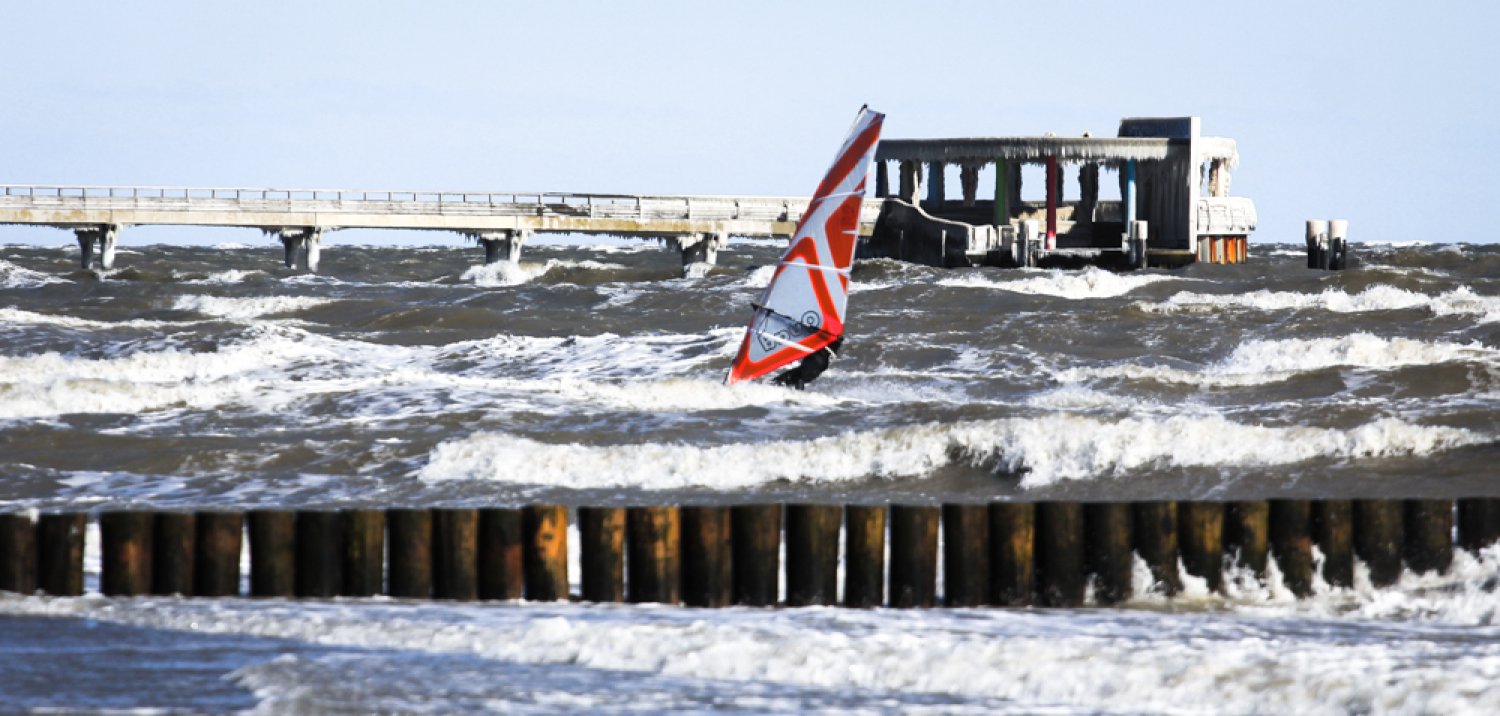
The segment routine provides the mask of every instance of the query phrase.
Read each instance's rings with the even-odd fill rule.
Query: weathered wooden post
[[[622,602],[625,598],[625,584],[624,580],[626,515],[624,508],[610,507],[598,508],[578,507],[578,513],[581,560],[581,595],[583,600],[594,602]]]
[[[196,538],[196,519],[193,513],[162,512],[156,515],[152,543],[152,594],[190,596],[194,595]]]
[[[255,597],[291,597],[295,595],[296,578],[295,565],[296,553],[295,549],[296,513],[288,511],[256,510],[248,514],[251,564],[250,594]]]
[[[1037,505],[1036,524],[1036,553],[1039,597],[1042,605],[1053,607],[1072,607],[1082,605],[1086,589],[1086,570],[1084,552],[1084,517],[1081,502],[1045,502]]]
[[[1089,571],[1094,575],[1095,601],[1103,606],[1127,601],[1133,594],[1132,510],[1130,503],[1092,503],[1085,506],[1086,560]]]
[[[733,598],[732,582],[731,513],[728,507],[692,506],[681,508],[682,539],[681,543],[682,595],[684,605],[694,607],[721,607],[730,605]]]
[[[1225,510],[1222,502],[1185,501],[1179,503],[1178,510],[1179,533],[1178,538],[1183,566],[1188,573],[1204,579],[1210,591],[1221,591],[1223,586],[1223,533]]]
[[[936,577],[938,553],[938,534],[940,510],[936,507],[901,505],[891,505],[890,510],[891,553],[889,577],[891,608],[928,608],[936,605]]]
[[[1452,536],[1454,523],[1452,500],[1407,500],[1405,504],[1405,553],[1407,565],[1415,572],[1446,572],[1451,565],[1453,550]]]
[[[840,525],[843,509],[836,505],[793,504],[786,507],[786,560],[787,606],[835,605],[837,601],[837,570]]]
[[[743,505],[732,508],[731,527],[733,538],[732,568],[734,576],[734,595],[736,604],[751,606],[775,606],[779,599],[780,552],[781,538],[781,506],[777,504],[764,505]]]
[[[992,551],[991,556],[991,603],[1003,606],[1024,606],[1033,603],[1035,566],[1035,506],[1030,503],[1007,502],[991,504],[990,509]]]
[[[107,512],[100,515],[102,558],[101,591],[108,596],[136,596],[150,594],[152,585],[152,571],[154,512]]]
[[[1403,507],[1399,500],[1355,500],[1354,505],[1354,543],[1357,556],[1368,566],[1371,583],[1377,587],[1389,586],[1399,579],[1402,569],[1402,553],[1405,541],[1404,530]]]
[[[681,601],[681,532],[680,511],[673,507],[634,507],[627,510],[627,599],[633,603],[653,603],[676,604]]]
[[[1286,586],[1299,598],[1312,595],[1312,542],[1310,532],[1311,510],[1310,502],[1306,500],[1279,499],[1270,501],[1269,527],[1271,547]]]
[[[38,570],[37,545],[37,527],[32,517],[25,514],[0,514],[0,591],[22,594],[30,594],[36,591]]]
[[[944,603],[948,606],[976,607],[989,603],[989,590],[992,579],[990,572],[990,538],[988,505],[983,504],[949,504],[942,507],[945,594]]]
[[[860,505],[848,505],[845,509],[845,534],[846,538],[844,600],[845,606],[857,608],[874,608],[884,605],[886,525],[886,508],[882,506]]]
[[[1179,554],[1177,518],[1178,514],[1178,503],[1171,501],[1134,502],[1133,509],[1133,528],[1135,548],[1150,568],[1155,583],[1160,585],[1166,596],[1174,596],[1182,590],[1182,584],[1178,568]]]
[[[1488,498],[1473,498],[1458,500],[1458,537],[1460,546],[1471,552],[1476,552],[1500,541],[1500,499]]]
[[[244,536],[244,517],[242,513],[206,511],[197,513],[196,524],[194,583],[194,595],[209,597],[231,597],[240,595],[240,565]]]
[[[476,509],[434,509],[433,514],[433,598],[466,601],[478,599],[478,569],[479,517]]]
[[[1307,268],[1327,270],[1329,257],[1328,246],[1328,223],[1324,220],[1306,220],[1306,234]]]
[[[368,597],[384,593],[385,513],[379,510],[348,510],[341,514],[344,546],[343,581],[342,595],[356,597]]]
[[[429,510],[407,509],[392,509],[387,511],[388,537],[388,591],[391,596],[401,598],[427,599],[432,595],[432,515]]]
[[[567,508],[560,505],[533,505],[523,509],[523,562],[525,598],[529,600],[542,601],[566,601],[569,597],[567,531]]]
[[[1226,549],[1234,553],[1237,564],[1250,569],[1260,580],[1265,578],[1267,568],[1269,545],[1269,503],[1265,501],[1239,501],[1230,503],[1226,508],[1225,539]]]
[[[83,594],[83,569],[87,515],[82,513],[62,513],[58,514],[42,514],[36,525],[36,587],[46,594],[57,596],[78,596]]]
[[[1326,582],[1331,586],[1342,587],[1353,587],[1354,563],[1353,536],[1353,503],[1349,500],[1318,500],[1312,504],[1312,525],[1313,537],[1324,557],[1322,573]]]
[[[295,589],[297,597],[328,598],[338,596],[343,587],[343,566],[344,560],[343,527],[339,513],[325,510],[297,512],[295,528]]]
[[[520,600],[524,593],[524,563],[522,543],[523,519],[520,509],[493,508],[481,510],[478,555],[479,597],[486,600]]]
[[[1348,245],[1347,240],[1348,220],[1336,219],[1328,221],[1328,269],[1333,270],[1343,270],[1347,267]]]

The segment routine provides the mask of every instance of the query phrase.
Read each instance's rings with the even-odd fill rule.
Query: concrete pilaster
[[[491,264],[506,262],[514,264],[519,262],[522,246],[525,242],[531,238],[532,232],[527,230],[517,230],[513,231],[475,232],[465,232],[467,236],[472,238],[485,250],[485,264]]]
[[[75,228],[74,233],[80,248],[80,264],[82,269],[87,270],[96,266],[102,270],[113,269],[116,252],[116,241],[120,226],[111,224],[103,224]]]
[[[284,247],[284,265],[288,268],[316,272],[320,262],[321,246],[321,238],[324,230],[320,227],[289,227],[275,230],[275,234]]]

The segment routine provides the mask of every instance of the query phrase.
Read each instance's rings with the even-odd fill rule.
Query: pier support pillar
[[[320,260],[322,227],[291,227],[274,230],[275,234],[284,247],[284,265],[288,268],[316,272]]]
[[[531,238],[533,232],[526,230],[505,230],[485,232],[465,232],[467,236],[473,239],[485,250],[485,264],[495,264],[505,262],[514,264],[519,262],[522,245]]]
[[[1087,163],[1080,166],[1079,175],[1080,200],[1073,220],[1080,222],[1094,222],[1094,213],[1098,203],[1099,185],[1099,165],[1095,163]]]
[[[713,234],[693,234],[675,237],[672,239],[680,252],[684,269],[695,264],[702,264],[715,265],[717,260],[717,252],[727,244],[728,236],[726,232],[720,232]]]
[[[885,199],[889,194],[889,173],[888,162],[876,160],[875,163],[875,172],[876,176],[875,189],[875,197]]]
[[[1010,164],[1004,159],[996,159],[995,164],[994,220],[995,226],[1005,226],[1009,224],[1011,203],[1009,186],[1010,172]]]
[[[101,270],[108,270],[112,268],[115,260],[117,235],[122,226],[110,224],[79,227],[73,230],[80,248],[80,263],[82,269],[87,270],[97,267]]]
[[[977,198],[979,175],[979,166],[972,164],[963,164],[960,169],[960,180],[964,207],[973,207]]]

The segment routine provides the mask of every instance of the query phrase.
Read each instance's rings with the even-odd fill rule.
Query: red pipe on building
[[[1048,250],[1056,249],[1058,192],[1059,186],[1057,157],[1049,155],[1046,159],[1046,244]]]

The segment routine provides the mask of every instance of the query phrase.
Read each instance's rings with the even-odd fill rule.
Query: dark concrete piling
[[[1030,503],[995,503],[990,506],[991,560],[991,576],[990,603],[1002,606],[1024,606],[1033,603],[1035,566],[1035,506]]]
[[[1224,539],[1226,551],[1233,556],[1236,565],[1250,569],[1258,577],[1263,579],[1266,573],[1269,549],[1269,503],[1265,501],[1239,501],[1226,504]]]
[[[243,545],[244,515],[236,512],[199,512],[195,518],[196,538],[195,542],[194,595],[212,597],[238,596],[240,592],[241,558]]]
[[[388,592],[392,597],[424,599],[432,595],[432,561],[433,525],[431,512],[427,510],[405,509],[391,509],[386,514],[388,529]]]
[[[731,515],[728,507],[692,506],[681,508],[681,585],[683,604],[694,607],[724,607],[733,602],[732,580]]]
[[[54,513],[41,515],[36,525],[36,587],[46,594],[57,596],[78,596],[84,593],[83,569],[87,515],[82,513]]]
[[[652,603],[675,604],[681,602],[681,512],[675,507],[632,507],[627,512],[627,597],[631,603]]]
[[[344,551],[342,595],[362,598],[384,593],[385,513],[378,510],[351,510],[341,513]]]
[[[0,514],[0,591],[24,594],[30,594],[36,591],[38,570],[37,541],[37,526],[31,515],[15,514]]]
[[[942,507],[944,583],[944,603],[949,606],[977,607],[989,603],[990,578],[990,538],[988,505],[982,504],[949,504]]]
[[[1095,601],[1103,606],[1127,601],[1133,594],[1133,566],[1132,511],[1129,503],[1094,503],[1085,505],[1086,561],[1088,571],[1093,575]]]
[[[487,600],[519,600],[524,595],[523,516],[520,509],[480,509],[478,566],[479,598]]]
[[[1319,500],[1312,503],[1312,531],[1314,541],[1323,555],[1322,576],[1331,587],[1352,587],[1354,582],[1353,513],[1353,503],[1349,500]]]
[[[940,508],[925,506],[892,505],[890,509],[890,545],[891,551],[889,572],[890,606],[894,608],[928,608],[936,606],[936,589]]]
[[[539,505],[523,508],[523,566],[525,599],[538,601],[564,601],[569,599],[567,530],[567,508],[560,505]]]
[[[478,576],[479,513],[474,509],[435,509],[433,513],[433,598],[466,601],[472,601],[478,598]]]
[[[1306,500],[1279,499],[1270,501],[1269,524],[1269,536],[1272,550],[1286,586],[1299,598],[1308,596],[1312,594],[1313,576],[1311,526],[1311,503]]]
[[[157,515],[154,523],[152,569],[152,593],[160,595],[174,595],[193,596],[195,583],[196,517],[191,513],[164,512]]]
[[[1036,515],[1036,535],[1037,587],[1039,602],[1045,607],[1073,607],[1082,605],[1086,590],[1086,572],[1084,542],[1085,531],[1083,505],[1075,502],[1049,502],[1038,505]]]
[[[1354,545],[1357,556],[1367,565],[1372,585],[1379,587],[1388,586],[1398,580],[1402,571],[1402,556],[1405,540],[1403,506],[1399,500],[1355,500],[1353,504],[1354,516]]]
[[[599,508],[579,507],[577,511],[580,539],[582,600],[594,602],[623,602],[625,598],[624,578],[626,514],[623,508]]]
[[[885,604],[885,558],[887,511],[884,506],[850,505],[845,508],[845,563],[844,606],[856,608],[875,608]]]
[[[343,541],[343,526],[340,514],[332,511],[317,510],[296,512],[295,529],[295,592],[298,597],[331,598],[339,595],[343,588],[343,568],[345,552]]]
[[[102,551],[101,592],[108,596],[137,596],[150,594],[152,586],[153,537],[155,514],[150,512],[109,512],[100,515],[101,545]]]
[[[734,506],[731,517],[734,603],[749,606],[775,606],[779,600],[780,576],[780,555],[782,510],[779,504]]]
[[[843,508],[837,505],[792,504],[786,507],[786,577],[787,591],[786,602],[788,606],[836,605],[837,601],[837,567],[839,551],[839,534]]]
[[[1454,503],[1450,500],[1407,500],[1404,507],[1405,519],[1405,556],[1408,567],[1415,572],[1446,572],[1451,565],[1453,554]]]
[[[1223,534],[1225,511],[1223,503],[1213,502],[1185,501],[1178,504],[1178,542],[1183,567],[1189,574],[1204,579],[1210,591],[1221,591],[1223,587],[1223,575],[1224,553]]]
[[[1169,597],[1181,592],[1182,584],[1179,572],[1178,513],[1177,503],[1172,501],[1135,502],[1132,509],[1134,542],[1136,551],[1150,568],[1154,582]]]
[[[1458,534],[1459,546],[1471,552],[1476,552],[1500,541],[1500,499],[1490,498],[1459,499],[1457,506]]]

